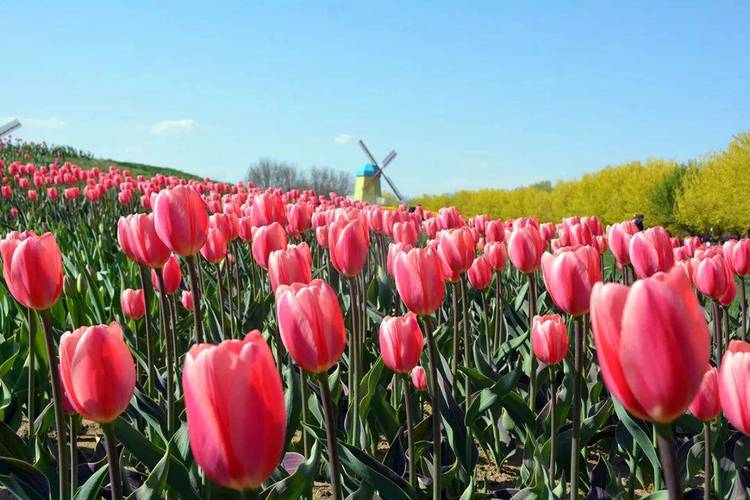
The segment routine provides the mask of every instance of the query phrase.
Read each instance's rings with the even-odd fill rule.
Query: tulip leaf
[[[310,492],[316,475],[318,471],[321,453],[321,441],[315,440],[312,447],[309,458],[297,467],[293,474],[275,483],[262,492],[261,497],[268,500],[291,500],[303,497],[305,494]]]
[[[107,477],[108,471],[108,467],[106,461],[95,473],[91,475],[81,487],[75,492],[74,500],[95,500],[100,498],[100,491],[105,478]]]
[[[635,440],[637,444],[643,451],[653,467],[656,470],[660,469],[660,463],[656,452],[650,439],[637,423],[633,420],[622,405],[618,402],[614,400],[614,410],[620,420],[631,435]]]
[[[21,459],[26,459],[28,456],[26,445],[21,437],[16,434],[8,425],[1,421],[0,422],[0,456]]]
[[[170,445],[168,445],[165,454],[153,468],[145,481],[129,498],[134,498],[137,500],[147,500],[159,497],[166,486],[169,469],[170,459]]]
[[[520,374],[520,368],[518,365],[513,371],[505,375],[491,387],[480,391],[479,395],[472,402],[466,415],[466,426],[472,426],[478,417],[487,410],[494,407],[516,384]]]
[[[21,498],[27,497],[32,498],[50,498],[51,489],[47,477],[38,469],[32,465],[24,461],[7,457],[0,457],[0,481],[9,489]]]
[[[401,477],[396,474],[390,469],[366,453],[356,448],[340,442],[339,446],[341,453],[341,461],[344,466],[358,477],[367,482],[375,489],[380,492],[381,496],[390,500],[407,500],[415,497],[410,485]]]

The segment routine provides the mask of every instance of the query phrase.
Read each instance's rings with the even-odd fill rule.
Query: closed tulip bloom
[[[62,293],[63,283],[63,269],[61,252],[52,233],[46,233],[41,236],[37,236],[31,232],[11,232],[4,240],[0,241],[0,253],[3,263],[3,275],[8,289],[17,302],[32,309],[39,310],[46,310],[56,303]]]
[[[607,229],[607,242],[610,250],[614,256],[619,267],[630,264],[630,241],[633,235],[639,232],[638,227],[631,221],[626,221],[614,224]]]
[[[251,242],[252,240],[253,226],[251,217],[248,216],[239,218],[238,223],[238,234],[239,238],[246,242]]]
[[[416,244],[419,237],[420,226],[413,220],[393,223],[392,234],[394,242],[407,244],[412,246]]]
[[[193,310],[194,306],[193,295],[191,291],[183,290],[181,297],[181,303],[183,307],[187,310]]]
[[[326,249],[328,248],[328,226],[320,226],[315,229],[316,240],[319,246]]]
[[[234,213],[214,213],[209,218],[209,226],[220,230],[227,241],[234,241],[239,235],[239,221],[237,217]]]
[[[209,228],[206,242],[203,246],[200,251],[205,260],[211,263],[216,264],[220,263],[226,256],[227,252],[227,241],[224,235],[220,229],[214,227]]]
[[[288,245],[286,249],[276,250],[271,253],[269,257],[268,268],[270,281],[272,289],[275,292],[280,285],[290,285],[294,283],[309,284],[312,279],[312,258],[310,250],[306,243],[302,243],[298,245]]]
[[[574,316],[578,316],[587,313],[589,309],[591,291],[595,283],[602,281],[601,268],[598,252],[594,247],[593,246],[565,247],[558,250],[553,254],[546,252],[542,258],[542,268],[545,285],[556,305],[565,312]]]
[[[529,273],[533,272],[539,267],[545,244],[538,230],[534,225],[529,224],[524,226],[519,226],[511,232],[508,243],[508,254],[513,265],[523,273]]]
[[[423,392],[427,391],[428,385],[426,371],[423,366],[417,366],[412,369],[411,373],[411,377],[412,383],[417,390]]]
[[[468,274],[469,281],[472,287],[479,290],[484,289],[491,283],[493,276],[493,270],[492,268],[484,256],[480,256],[475,259],[467,274]]]
[[[182,280],[182,274],[180,264],[176,256],[175,255],[171,255],[163,266],[160,271],[156,270],[152,270],[151,279],[154,289],[161,291],[156,273],[161,272],[164,283],[164,292],[168,295],[174,294],[180,287]]]
[[[135,387],[135,364],[130,351],[124,341],[121,326],[115,322],[108,325],[98,325],[81,328],[61,335],[59,352],[62,383],[74,410],[85,418],[100,423],[108,423],[114,421],[128,406]]]
[[[723,250],[725,258],[732,271],[739,276],[744,276],[750,274],[750,239],[744,238],[740,240],[731,240],[724,243]]]
[[[120,302],[121,300],[121,308],[124,315],[130,319],[137,320],[144,316],[145,312],[145,306],[144,291],[141,289],[136,290],[132,289],[126,289],[121,292]]]
[[[283,344],[296,364],[309,373],[322,373],[338,362],[345,348],[347,339],[343,316],[335,291],[327,283],[317,279],[308,284],[297,283],[290,285],[281,285],[276,291],[276,309],[279,328]]]
[[[400,297],[408,309],[418,315],[431,315],[439,308],[443,301],[445,294],[445,285],[444,278],[439,257],[432,251],[420,248],[414,248],[406,252],[400,252],[396,257],[393,264],[396,287]]]
[[[257,489],[266,481],[281,461],[286,428],[286,412],[282,385],[270,349],[258,331],[254,330],[246,335],[243,340],[227,340],[218,345],[204,344],[193,345],[186,357],[182,377],[190,447],[195,460],[210,480],[222,486],[237,490]]]
[[[692,267],[692,275],[693,281],[697,289],[703,294],[715,300],[719,300],[724,294],[729,286],[730,281],[733,281],[733,277],[721,252],[711,254],[707,254],[702,258],[695,258]]]
[[[350,220],[343,218],[333,222],[329,227],[328,242],[331,261],[335,269],[344,276],[353,277],[360,273],[365,266],[369,245],[369,230],[364,218],[358,216]]]
[[[250,208],[250,215],[253,226],[258,227],[266,226],[276,222],[285,227],[287,222],[285,209],[283,201],[280,195],[270,191],[256,195]]]
[[[629,250],[629,256],[636,274],[641,278],[648,277],[658,272],[665,272],[671,269],[674,263],[673,248],[667,231],[663,227],[657,226],[633,235],[630,241]]]
[[[734,280],[733,276],[730,276],[727,287],[724,293],[720,296],[718,300],[720,304],[725,307],[729,307],[733,303],[736,296],[737,290],[737,286]]]
[[[719,387],[718,383],[719,375],[718,370],[714,367],[708,367],[703,376],[700,387],[695,397],[689,406],[690,413],[700,420],[706,422],[714,419],[721,413],[721,406],[719,396]]]
[[[719,376],[719,393],[722,412],[732,426],[744,434],[750,436],[750,343],[733,340],[729,344],[728,348],[722,359]]]
[[[268,225],[254,228],[252,242],[252,254],[256,263],[264,269],[268,269],[268,259],[271,253],[276,250],[287,248],[287,234],[283,227],[278,222],[274,222]]]
[[[483,249],[485,258],[495,272],[505,270],[507,258],[507,251],[504,243],[498,242],[488,242]]]
[[[687,275],[682,269],[676,268],[667,273],[659,273],[650,278],[640,280],[630,287],[618,284],[596,284],[591,294],[591,317],[597,356],[605,384],[609,390],[629,412],[642,419],[663,423],[671,422],[686,410],[698,391],[709,359],[710,341],[704,312],[691,288]]]
[[[408,373],[419,363],[423,346],[423,335],[416,316],[412,312],[405,315],[394,317],[386,316],[381,323],[379,331],[379,343],[381,356],[385,365],[391,370],[397,373]]]
[[[562,361],[567,356],[569,343],[565,321],[560,316],[556,315],[538,316],[534,316],[532,323],[531,338],[532,349],[535,356],[542,362],[548,365],[553,365]]]
[[[118,219],[117,232],[118,241],[123,252],[129,258],[138,263],[151,268],[160,268],[169,256],[171,252],[162,241],[156,232],[153,214],[132,214]]]
[[[468,228],[463,227],[456,229],[448,230],[441,232],[438,236],[438,254],[444,264],[443,268],[451,274],[464,274],[471,266],[475,257],[475,242]]]
[[[156,232],[165,245],[178,255],[185,257],[197,254],[206,241],[208,230],[208,214],[203,200],[198,192],[190,187],[181,185],[170,189],[161,191],[156,197],[153,206]]]
[[[413,246],[401,243],[390,243],[388,249],[386,264],[386,269],[388,274],[392,276],[394,275],[394,262],[396,257],[399,253],[409,251]]]

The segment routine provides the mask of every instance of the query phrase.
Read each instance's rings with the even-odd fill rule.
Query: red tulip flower
[[[732,271],[739,276],[744,276],[750,274],[750,239],[744,238],[740,240],[731,240],[724,243],[723,248],[724,255],[727,262]]]
[[[659,273],[650,278],[639,280],[631,288],[618,284],[595,284],[591,297],[591,317],[597,356],[606,386],[628,411],[642,419],[662,423],[671,422],[685,411],[698,391],[709,359],[710,341],[704,312],[691,288],[687,275],[682,269],[675,268],[668,273]]]
[[[488,242],[484,247],[483,251],[486,259],[494,271],[501,271],[505,269],[507,258],[507,251],[504,243],[498,242]]]
[[[474,261],[468,271],[468,278],[470,283],[473,288],[481,290],[487,288],[491,283],[493,276],[493,270],[485,256],[479,256]]]
[[[183,290],[181,297],[181,303],[183,307],[187,310],[193,310],[194,306],[193,295],[191,291]]]
[[[265,269],[268,269],[268,259],[270,255],[274,250],[285,249],[287,246],[287,234],[283,227],[278,222],[274,222],[269,225],[254,228],[252,240],[252,254],[254,259],[258,265]]]
[[[322,373],[338,362],[345,348],[347,339],[343,315],[335,291],[327,284],[321,280],[316,279],[307,284],[297,283],[290,285],[282,285],[275,291],[278,324],[283,344],[296,364],[309,373]]]
[[[511,232],[508,244],[508,254],[513,265],[523,273],[532,273],[538,268],[541,262],[541,257],[545,247],[545,243],[540,234],[538,229],[533,225],[529,224],[524,226],[519,225]]]
[[[722,359],[719,376],[719,392],[722,412],[732,425],[743,434],[750,436],[750,343],[733,340],[729,344],[728,348]]]
[[[182,377],[190,447],[195,460],[210,480],[225,487],[237,490],[256,489],[265,482],[278,465],[282,456],[286,426],[286,413],[282,385],[270,349],[258,331],[254,330],[246,335],[243,340],[227,340],[218,345],[202,344],[194,345],[186,356]]]
[[[440,259],[433,251],[415,247],[407,252],[401,252],[395,257],[393,268],[397,291],[402,300],[408,309],[418,315],[431,315],[439,308],[443,301],[446,290]]]
[[[133,290],[135,289],[126,289],[121,292],[120,300],[122,312],[127,317],[134,320],[137,320],[144,316],[145,312],[145,302],[143,289]]]
[[[305,242],[298,245],[288,245],[286,249],[276,250],[270,253],[268,264],[268,269],[271,286],[274,293],[280,285],[290,285],[296,283],[309,284],[312,279],[312,257],[309,247]]]
[[[160,268],[170,255],[170,251],[157,234],[153,214],[132,214],[118,220],[117,230],[118,242],[126,256],[138,263],[151,268]]]
[[[692,264],[692,279],[697,289],[703,294],[715,300],[719,300],[724,295],[734,278],[721,252],[717,251],[712,253],[705,253],[700,257],[694,257]]]
[[[423,335],[416,316],[412,312],[405,315],[394,317],[386,316],[381,323],[379,331],[379,343],[381,356],[385,365],[395,373],[409,373],[419,362],[423,347]]]
[[[161,291],[158,279],[157,272],[161,272],[164,283],[164,292],[168,295],[174,294],[180,287],[182,280],[182,273],[179,261],[175,255],[170,255],[166,262],[160,270],[152,270],[151,277],[152,284],[155,290]]]
[[[465,273],[471,266],[475,257],[475,242],[468,228],[464,227],[455,229],[443,231],[438,235],[438,254],[444,264],[442,269],[446,270],[446,274],[457,275]]]
[[[719,376],[718,370],[714,367],[708,367],[704,375],[698,392],[688,408],[691,414],[703,422],[711,421],[719,415],[721,411],[721,406],[719,396],[719,386],[718,382]]]
[[[412,383],[416,390],[423,392],[427,391],[428,385],[426,371],[423,366],[417,366],[412,369],[411,373],[411,377]]]
[[[406,244],[413,246],[417,243],[419,236],[420,228],[415,221],[411,220],[407,221],[393,223],[392,233],[394,242]]]
[[[253,226],[258,227],[266,226],[276,222],[285,227],[287,222],[284,204],[281,196],[273,192],[267,191],[267,192],[256,195],[249,210]]]
[[[205,204],[199,193],[190,187],[181,185],[170,189],[161,191],[156,197],[153,206],[156,232],[167,247],[178,255],[185,257],[197,254],[206,241],[208,230],[208,215]]]
[[[119,323],[85,327],[63,334],[60,340],[60,368],[64,389],[74,410],[85,418],[100,423],[108,423],[114,421],[128,406],[135,387],[135,363],[129,349],[123,339],[123,334]]]
[[[625,221],[623,222],[614,224],[607,229],[607,240],[609,248],[614,256],[619,267],[630,264],[630,241],[633,235],[639,232],[638,227],[631,221]]]
[[[4,240],[0,241],[0,253],[3,263],[3,274],[7,287],[17,302],[32,309],[39,310],[46,310],[56,303],[62,293],[63,281],[63,269],[61,252],[52,233],[46,233],[41,236],[37,236],[32,232],[11,232]]]
[[[631,238],[629,248],[629,256],[636,274],[641,278],[648,277],[658,272],[666,272],[670,270],[674,263],[673,249],[669,235],[663,227],[657,226],[635,234]]]
[[[345,217],[336,220],[329,226],[328,237],[328,246],[332,264],[337,271],[347,277],[354,277],[362,271],[366,263],[369,245],[369,232],[366,220],[358,215],[349,220]]]
[[[531,344],[534,355],[542,362],[548,365],[554,365],[562,361],[567,356],[569,343],[566,326],[565,322],[560,315],[556,315],[538,316],[534,316],[532,324],[531,335]]]
[[[200,250],[201,255],[203,256],[205,260],[211,263],[216,264],[220,263],[227,255],[227,241],[224,235],[220,229],[213,227],[208,230],[206,242]]]
[[[545,285],[556,305],[565,312],[574,316],[578,316],[588,312],[591,291],[595,283],[602,281],[601,269],[598,252],[594,247],[587,245],[576,247],[565,247],[558,250],[553,254],[546,252],[542,258],[542,268]]]

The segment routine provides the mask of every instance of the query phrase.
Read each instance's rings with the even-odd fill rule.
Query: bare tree
[[[267,158],[262,158],[249,166],[246,176],[246,180],[261,188],[267,188],[272,187],[286,190],[293,189],[314,189],[317,193],[326,195],[331,192],[346,196],[352,192],[354,180],[352,174],[347,172],[334,170],[329,167],[312,167],[307,173],[302,171],[292,164]]]

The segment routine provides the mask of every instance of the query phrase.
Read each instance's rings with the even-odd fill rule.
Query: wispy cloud
[[[63,120],[55,117],[43,118],[17,117],[12,117],[10,118],[2,118],[0,121],[4,123],[13,119],[16,118],[21,122],[22,126],[29,126],[50,129],[60,129],[66,126],[66,122]]]
[[[178,119],[174,120],[165,120],[158,122],[152,124],[150,128],[152,134],[159,135],[170,133],[189,132],[194,128],[195,122],[191,119]]]
[[[350,143],[353,139],[353,137],[349,134],[339,134],[334,138],[334,142],[337,144],[346,144]]]

